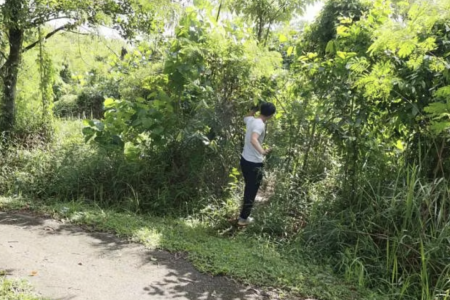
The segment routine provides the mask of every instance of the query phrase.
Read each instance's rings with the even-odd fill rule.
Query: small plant
[[[0,299],[11,300],[44,300],[44,298],[39,297],[32,289],[27,282],[23,281],[7,279],[0,275]]]

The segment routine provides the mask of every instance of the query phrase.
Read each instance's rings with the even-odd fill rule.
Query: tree
[[[270,0],[233,0],[230,4],[232,10],[238,13],[242,13],[254,22],[257,40],[261,43],[266,43],[270,33],[271,27],[285,21],[290,21],[295,14],[301,14],[307,5],[318,1],[315,0]]]
[[[37,29],[45,25],[50,21],[62,19],[66,20],[66,24],[55,29],[41,38],[45,40],[64,30],[70,30],[82,24],[96,25],[105,24],[114,24],[114,28],[118,30],[123,37],[132,38],[138,30],[149,31],[154,26],[148,4],[141,4],[139,0],[122,0],[118,1],[110,0],[101,1],[89,0],[60,0],[56,1],[40,0],[6,0],[0,7],[0,86],[2,93],[0,107],[0,132],[9,134],[14,127],[15,121],[15,109],[16,89],[21,58],[23,53],[32,49],[40,43],[42,39],[36,38]],[[24,47],[24,43],[35,37],[34,41]]]
[[[336,0],[332,1],[327,1],[319,16],[306,33],[303,38],[302,50],[306,52],[318,52],[318,54],[323,56],[330,41],[333,41],[337,36],[337,28],[340,24],[340,19],[347,18],[351,19],[352,22],[356,22],[369,10],[370,6],[365,1],[357,0]],[[364,45],[358,45],[362,48],[367,48],[370,41],[364,41]]]

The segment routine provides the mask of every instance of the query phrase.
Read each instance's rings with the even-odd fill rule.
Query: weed
[[[32,289],[27,282],[23,281],[7,279],[3,277],[0,277],[0,299],[3,300],[45,300],[38,296]]]

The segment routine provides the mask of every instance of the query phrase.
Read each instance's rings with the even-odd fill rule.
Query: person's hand
[[[267,155],[272,152],[273,149],[272,148],[268,148],[264,150],[264,155]]]

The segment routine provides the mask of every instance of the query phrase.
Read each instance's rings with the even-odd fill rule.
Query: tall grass
[[[331,204],[319,205],[315,216],[306,228],[304,237],[311,247],[318,249],[330,257],[334,257],[339,270],[349,278],[357,279],[360,285],[379,289],[389,294],[392,299],[420,299],[424,300],[449,299],[450,283],[450,258],[449,254],[450,228],[450,211],[449,184],[444,178],[429,183],[418,177],[419,171],[418,167],[411,167],[399,175],[395,181],[386,185],[379,184],[376,188],[368,183],[350,206],[341,206],[349,201],[339,199]]]
[[[202,144],[191,141],[171,144],[164,147],[147,149],[138,156],[127,156],[121,151],[111,151],[84,142],[81,132],[82,125],[80,120],[56,122],[57,128],[54,141],[49,144],[28,146],[20,143],[0,156],[0,193],[6,195],[16,195],[21,194],[43,199],[50,198],[84,200],[91,203],[136,212],[150,212],[161,215],[171,214],[186,215],[207,205],[209,197],[219,197],[229,181],[227,170],[221,165],[214,162],[214,153]]]

